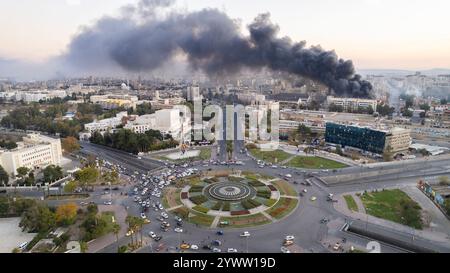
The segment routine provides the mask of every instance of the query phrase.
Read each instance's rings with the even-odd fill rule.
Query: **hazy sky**
[[[280,26],[281,34],[290,36],[295,40],[305,40],[311,45],[319,44],[326,49],[335,49],[339,56],[353,60],[357,68],[392,68],[411,69],[450,68],[450,1],[446,0],[179,0],[176,5],[177,9],[196,10],[207,7],[214,7],[227,12],[230,17],[242,19],[243,26],[249,23],[258,13],[271,12],[272,20]],[[115,15],[119,7],[137,1],[129,0],[1,0],[0,5],[0,58],[31,60],[38,61],[64,52],[72,36],[78,32],[80,26],[92,24],[98,18],[106,14]]]

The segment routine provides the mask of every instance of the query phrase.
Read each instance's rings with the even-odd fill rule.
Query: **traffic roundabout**
[[[288,183],[281,179],[252,172],[236,170],[222,170],[207,172],[187,178],[177,191],[172,191],[173,194],[179,194],[176,197],[179,201],[177,206],[165,208],[170,212],[196,225],[214,228],[218,227],[229,228],[249,227],[268,224],[279,221],[286,217],[298,207],[298,192]]]

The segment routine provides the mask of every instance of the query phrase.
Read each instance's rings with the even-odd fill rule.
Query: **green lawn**
[[[367,213],[376,217],[392,221],[418,229],[422,229],[423,224],[421,217],[421,207],[405,193],[398,189],[393,190],[386,190],[378,192],[366,193],[361,196],[361,199],[366,209]]]
[[[228,228],[226,227],[235,228],[240,228],[256,226],[267,224],[271,223],[271,221],[261,213],[257,213],[259,214],[245,216],[223,217],[220,218],[220,222],[226,221],[230,222],[228,226],[222,226],[222,228]]]
[[[349,195],[344,195],[344,198],[346,202],[348,209],[352,211],[358,212],[358,207],[355,200],[354,200],[353,196]]]
[[[209,160],[211,157],[211,148],[202,148],[200,153],[199,158],[202,160]]]
[[[268,163],[271,163],[278,164],[287,159],[292,156],[291,155],[281,150],[269,151],[262,151],[259,149],[250,149],[250,153],[255,157]]]
[[[320,157],[314,157],[296,156],[288,162],[288,165],[292,167],[302,168],[307,169],[336,169],[348,167],[345,164],[331,160]]]
[[[191,210],[191,215],[189,218],[189,222],[193,223],[194,224],[205,226],[211,226],[212,222],[213,222],[215,217],[204,214],[198,213],[193,213]]]

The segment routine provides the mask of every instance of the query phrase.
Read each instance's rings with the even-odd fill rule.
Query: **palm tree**
[[[119,246],[118,242],[119,238],[118,235],[119,237],[119,233],[121,228],[119,224],[115,223],[112,228],[112,230],[116,237],[116,242],[118,250],[119,252]]]
[[[128,225],[128,230],[131,232],[134,232],[133,228],[134,230],[133,217],[131,216],[127,216],[125,221]],[[131,245],[134,245],[133,234],[134,233],[132,233],[130,237],[131,237]]]
[[[226,143],[226,150],[228,155],[228,159],[231,160],[233,151],[233,142],[229,140]]]
[[[131,243],[133,246],[138,245],[142,245],[143,238],[142,233],[142,227],[144,224],[144,220],[138,217],[132,216],[127,216],[126,221],[128,223],[129,227],[129,229],[133,231],[133,234],[131,234],[131,238],[132,242]],[[140,241],[138,242],[137,232],[139,231],[140,233]],[[136,240],[134,242],[133,237],[134,236],[136,236]],[[132,243],[136,242],[135,243],[135,244]]]

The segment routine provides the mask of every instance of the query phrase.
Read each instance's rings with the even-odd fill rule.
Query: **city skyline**
[[[245,28],[258,14],[270,11],[272,21],[280,27],[280,36],[286,35],[297,41],[305,40],[310,45],[319,45],[328,50],[334,49],[341,58],[353,60],[357,69],[400,69],[417,70],[437,68],[450,68],[450,30],[444,27],[450,23],[444,12],[449,9],[449,4],[442,0],[424,1],[396,1],[392,3],[382,0],[370,0],[362,1],[348,0],[337,3],[328,0],[314,1],[285,1],[281,3],[270,1],[246,1],[242,3],[235,1],[213,1],[194,0],[190,1],[177,1],[172,9],[179,11],[196,11],[205,8],[216,8],[227,13],[231,18],[240,20],[240,24],[245,34]],[[39,2],[39,13],[35,13],[35,8],[28,7],[37,5],[32,0],[0,2],[0,20],[3,36],[0,46],[0,59],[30,62],[44,62],[50,58],[64,53],[75,34],[79,33],[83,26],[90,26],[105,15],[117,16],[122,7],[137,2],[128,0],[88,1],[79,0],[61,1],[47,0]],[[377,14],[383,14],[382,20],[377,20]]]

